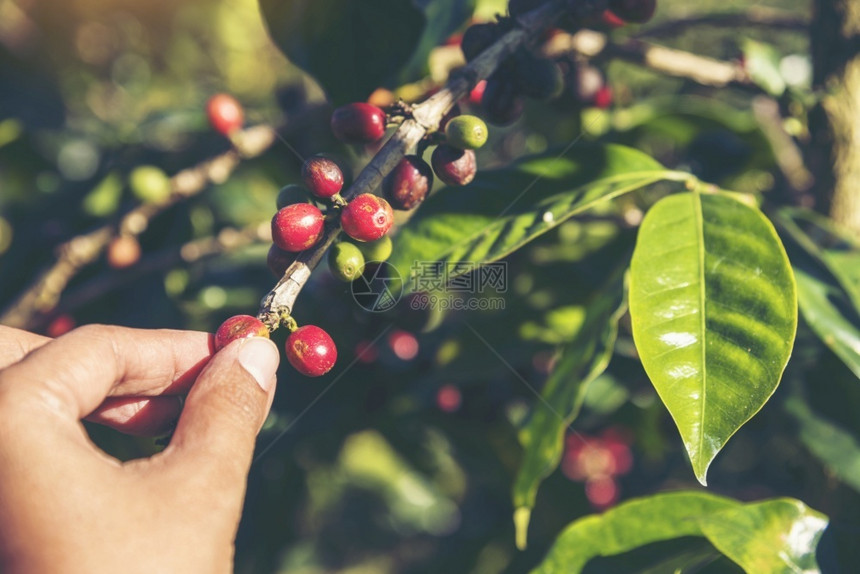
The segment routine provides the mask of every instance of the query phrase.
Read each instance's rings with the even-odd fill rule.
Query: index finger
[[[107,396],[154,396],[160,394],[186,392],[212,354],[211,337],[209,333],[166,330],[143,330],[100,325],[89,325],[75,330],[38,348],[20,361],[0,371],[0,394],[8,392],[19,399],[35,399],[35,404],[51,407],[66,416],[81,419],[95,410]]]

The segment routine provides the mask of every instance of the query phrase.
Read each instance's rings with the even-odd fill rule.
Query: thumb
[[[174,464],[186,467],[195,474],[207,474],[222,484],[243,485],[251,462],[256,437],[270,409],[276,384],[275,374],[279,363],[278,347],[270,339],[255,337],[235,341],[214,355],[196,381],[190,391],[169,447],[163,454]]]

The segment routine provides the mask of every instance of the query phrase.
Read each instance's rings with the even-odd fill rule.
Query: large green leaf
[[[631,266],[629,299],[634,341],[646,371],[679,430],[699,481],[705,485],[708,466],[729,438],[764,405],[776,388],[791,352],[797,324],[796,288],[788,259],[772,224],[757,210],[725,195],[690,192],[664,198],[649,211],[641,227]]]
[[[795,223],[786,213],[780,213],[773,217],[783,235],[797,282],[799,307],[806,321],[819,338],[848,366],[854,374],[860,377],[860,314],[854,302],[855,297],[850,283],[841,276],[842,272],[830,262],[828,257]],[[860,255],[854,263],[860,266]]]
[[[397,267],[403,277],[409,277],[414,263],[418,261],[467,262],[484,263],[500,259],[558,225],[571,216],[604,201],[664,179],[680,180],[689,179],[690,175],[666,170],[648,156],[635,150],[617,145],[601,146],[582,145],[563,156],[545,155],[530,157],[503,169],[481,171],[469,186],[444,188],[429,198],[408,225],[399,232],[390,262]],[[408,292],[413,286],[410,281],[405,287]]]
[[[375,89],[381,86],[395,87],[398,82],[415,78],[423,72],[429,51],[460,26],[471,14],[473,1],[445,0],[260,0],[261,9],[271,37],[288,58],[315,78],[334,102],[339,104],[364,99]],[[408,77],[403,74],[407,67],[411,72]]]
[[[564,346],[560,361],[547,381],[527,423],[520,432],[520,441],[524,449],[524,455],[513,489],[517,543],[520,548],[525,548],[528,522],[540,482],[558,466],[562,455],[565,430],[577,415],[581,407],[588,384],[605,370],[611,357],[617,332],[617,323],[620,316],[625,311],[623,279],[620,273],[585,308],[585,317],[580,328],[570,342]]]
[[[591,558],[621,554],[647,544],[687,536],[706,537],[712,545],[752,574],[816,572],[814,553],[819,539],[827,523],[826,517],[793,499],[777,499],[747,504],[705,493],[684,491],[660,494],[623,503],[601,515],[593,515],[582,518],[569,525],[557,539],[547,556],[531,574],[578,574]]]

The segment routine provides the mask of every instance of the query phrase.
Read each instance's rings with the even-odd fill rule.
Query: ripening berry
[[[309,248],[315,244],[322,235],[324,224],[324,216],[316,206],[306,203],[297,203],[285,207],[279,210],[272,219],[272,235],[275,245],[288,252],[298,252]]]
[[[332,160],[324,157],[316,156],[305,161],[301,170],[302,178],[305,184],[312,194],[320,198],[327,199],[339,193],[343,187],[344,181],[343,173],[337,164]]]
[[[519,95],[512,81],[495,73],[487,82],[481,101],[482,105],[483,115],[489,123],[499,126],[506,126],[512,124],[522,115],[524,107],[523,99]]]
[[[270,248],[267,255],[267,266],[275,277],[280,279],[285,274],[286,270],[296,259],[296,254],[294,253],[285,251],[273,244]]]
[[[75,328],[77,324],[73,316],[66,314],[60,314],[49,323],[46,329],[46,334],[50,337],[54,338],[59,337]]]
[[[296,184],[290,184],[285,186],[280,190],[276,200],[277,209],[281,209],[286,206],[297,203],[308,203],[310,199],[309,191],[303,186]]]
[[[377,142],[384,136],[386,127],[386,114],[382,109],[370,104],[358,102],[342,106],[334,110],[331,119],[331,128],[335,136],[344,143],[357,144],[365,144]]]
[[[431,157],[432,167],[439,179],[448,185],[457,186],[466,185],[474,179],[476,172],[476,163],[474,151],[470,150],[461,150],[442,143],[435,149]]]
[[[384,262],[389,258],[393,250],[393,243],[390,236],[386,235],[377,240],[368,242],[363,242],[356,245],[363,255],[366,262]]]
[[[346,282],[352,282],[363,273],[365,263],[365,259],[361,251],[356,245],[346,242],[341,242],[331,247],[328,256],[329,267],[335,277]]]
[[[610,107],[613,101],[613,92],[609,86],[603,86],[595,95],[593,102],[594,106],[601,109],[605,109]]]
[[[389,230],[393,223],[393,211],[389,203],[385,199],[366,192],[354,198],[343,210],[341,214],[341,224],[345,233],[357,241],[363,242],[376,240],[384,236]]]
[[[159,168],[154,166],[139,166],[132,171],[129,176],[129,183],[131,190],[135,197],[143,202],[150,203],[160,203],[165,201],[171,196],[171,185],[169,177]]]
[[[337,350],[332,338],[322,329],[313,325],[306,325],[298,329],[289,335],[285,347],[287,359],[294,368],[304,375],[314,377],[321,376],[331,370],[337,360]]]
[[[610,10],[607,9],[602,12],[600,20],[601,20],[601,23],[610,28],[618,28],[626,26],[626,22],[618,17],[617,15]]]
[[[455,385],[447,384],[439,388],[436,397],[436,403],[439,409],[447,413],[451,413],[457,411],[460,407],[462,403],[462,396],[460,391]]]
[[[236,315],[224,321],[215,333],[214,346],[216,352],[227,346],[230,343],[236,340],[253,337],[270,337],[269,329],[258,318],[247,315]]]
[[[480,80],[474,87],[470,92],[468,98],[469,103],[473,106],[480,106],[482,102],[484,92],[486,88],[487,82],[486,80]]]
[[[139,261],[142,253],[141,247],[138,241],[135,237],[128,235],[123,235],[113,239],[108,246],[107,255],[108,264],[113,268],[118,269],[123,269],[131,266]]]
[[[206,106],[208,118],[211,126],[222,135],[229,136],[243,127],[244,119],[244,113],[241,105],[233,96],[226,94],[216,94],[210,98]]]
[[[446,138],[448,144],[459,149],[466,150],[471,150],[478,149],[486,143],[488,136],[488,128],[484,121],[476,116],[470,115],[461,115],[449,121],[445,130]]]
[[[386,177],[383,181],[382,186],[383,193],[394,209],[407,210],[412,209],[421,203],[426,197],[432,187],[433,179],[433,172],[431,167],[417,155],[406,155]]]
[[[656,8],[656,0],[609,0],[609,10],[622,21],[641,24],[649,21],[654,15]]]

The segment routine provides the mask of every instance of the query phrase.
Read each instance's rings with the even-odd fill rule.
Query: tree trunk
[[[860,54],[857,49],[860,44],[860,0],[814,0],[814,11],[810,34],[814,71],[814,86],[824,94],[820,109],[813,112],[810,117],[812,144],[810,167],[816,176],[817,202],[820,209],[828,212],[835,221],[860,235]]]

